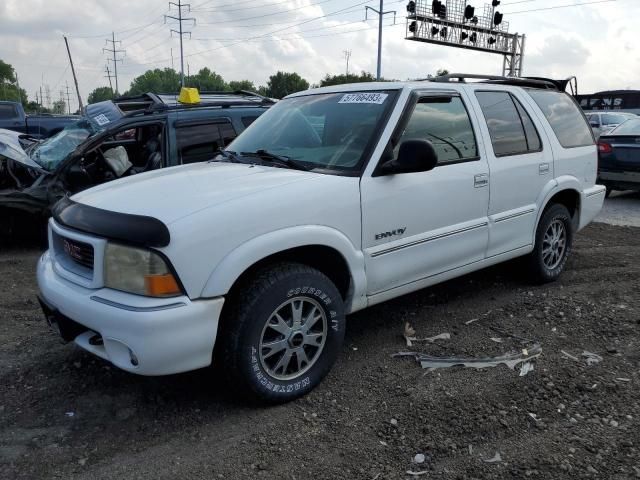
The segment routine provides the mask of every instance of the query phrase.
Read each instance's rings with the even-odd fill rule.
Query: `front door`
[[[425,172],[363,177],[361,184],[363,237],[369,296],[410,284],[458,267],[482,260],[487,246],[488,232],[489,171],[487,161],[479,150],[476,140],[478,132],[474,131],[464,100],[458,93],[430,93],[426,92],[415,96],[413,110],[395,146],[394,156],[403,140],[424,139],[432,143],[438,155],[438,164],[433,170]]]

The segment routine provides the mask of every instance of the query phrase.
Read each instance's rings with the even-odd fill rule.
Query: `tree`
[[[309,89],[309,84],[306,80],[302,78],[296,73],[291,73],[278,71],[275,75],[270,76],[267,85],[267,91],[269,96],[276,98],[282,98],[288,95],[300,91]]]
[[[65,114],[66,112],[66,102],[63,100],[58,100],[53,103],[52,109],[52,113],[57,114]]]
[[[162,70],[158,69],[149,70],[137,77],[132,81],[130,90],[125,95],[135,95],[149,92],[158,93],[174,93],[180,91],[180,76],[173,68],[166,68]]]
[[[1,60],[0,61],[0,100],[4,100],[20,102],[25,106],[27,105],[28,101],[27,94],[25,90],[18,87],[17,83],[17,79],[14,68],[9,64]]]
[[[238,81],[230,81],[228,85],[229,90],[234,91],[242,90],[255,92],[257,90],[255,84],[248,80],[242,80]]]
[[[223,91],[227,89],[227,85],[222,76],[212,71],[206,67],[204,67],[195,75],[189,76],[186,80],[186,86],[195,87],[202,91]]]
[[[347,75],[343,74],[337,75],[331,75],[327,74],[320,82],[320,87],[328,86],[345,84],[349,83],[372,82],[377,80],[372,74],[368,72],[362,71],[360,75],[351,73]]]
[[[88,97],[88,104],[96,103],[107,100],[110,100],[114,98],[114,94],[113,90],[109,87],[98,87],[91,92]]]

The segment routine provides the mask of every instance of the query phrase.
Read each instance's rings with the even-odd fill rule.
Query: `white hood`
[[[289,184],[316,179],[324,175],[288,169],[255,165],[211,162],[162,169],[152,172],[131,176],[84,191],[72,197],[74,201],[106,210],[155,217],[168,224],[199,211],[260,192]]]

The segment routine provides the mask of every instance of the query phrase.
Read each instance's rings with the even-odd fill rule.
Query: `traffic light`
[[[503,14],[499,12],[495,12],[493,21],[494,25],[500,25],[502,22],[503,18]]]
[[[433,0],[432,5],[432,11],[433,15],[437,16],[440,18],[446,18],[447,10],[446,6],[443,2],[443,0]]]
[[[470,35],[466,32],[462,32],[460,36],[460,40],[462,41],[466,40],[469,36]]]
[[[439,29],[435,26],[431,28],[431,32],[432,36],[434,36],[438,34],[439,33]]]
[[[491,45],[495,44],[496,43],[496,39],[494,37],[490,37],[488,40],[488,44]]]
[[[477,39],[477,35],[476,33],[472,33],[469,38],[469,39],[472,43],[476,43]]]
[[[493,0],[492,3],[492,7],[494,8],[499,6],[501,2],[500,0]]]
[[[413,33],[417,32],[416,31],[416,23],[414,20],[409,26],[409,31]]]
[[[413,1],[409,1],[406,7],[407,11],[412,14],[415,13],[416,9],[416,5],[415,1],[411,0]]]
[[[444,38],[446,38],[448,33],[448,31],[447,27],[443,27],[440,32],[440,36]]]
[[[474,17],[475,11],[475,7],[471,6],[472,5],[467,5],[465,8],[464,15],[465,19],[470,20]]]

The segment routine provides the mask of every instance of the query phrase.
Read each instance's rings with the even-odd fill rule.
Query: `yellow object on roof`
[[[199,92],[197,88],[191,88],[183,87],[180,92],[178,100],[180,103],[187,104],[195,104],[200,103],[200,97]]]

